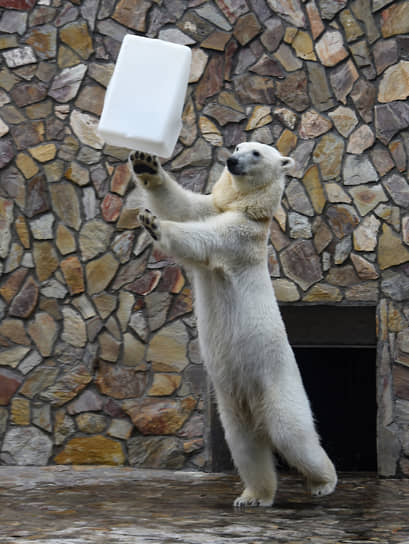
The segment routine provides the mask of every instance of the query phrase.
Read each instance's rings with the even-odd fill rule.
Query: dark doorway
[[[337,470],[346,471],[377,471],[376,446],[376,341],[375,308],[371,307],[288,306],[281,309],[290,342],[293,347],[317,424],[323,445],[336,466]],[[212,471],[232,471],[233,466],[214,402],[210,402],[210,409]]]

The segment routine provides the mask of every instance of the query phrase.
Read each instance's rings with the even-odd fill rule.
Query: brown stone
[[[376,100],[377,90],[374,85],[363,78],[360,78],[354,85],[351,93],[351,97],[360,115],[366,123],[370,123],[373,119],[373,110]],[[389,128],[391,119],[389,118],[386,122],[388,126],[386,130]],[[381,108],[384,106],[379,106],[377,107]],[[381,141],[384,141],[381,136]]]
[[[205,39],[201,44],[201,48],[211,49],[219,51],[224,51],[225,47],[231,36],[231,32],[219,31],[221,30],[216,30]]]
[[[321,221],[315,232],[314,237],[314,245],[316,249],[319,254],[326,248],[333,239],[333,235],[331,231],[325,222]]]
[[[22,288],[14,299],[10,307],[9,314],[14,317],[27,318],[31,315],[35,308],[38,300],[39,289],[37,284],[33,278],[30,275],[26,280]]]
[[[296,134],[285,128],[276,144],[276,148],[279,150],[282,155],[286,156],[290,154],[295,148],[297,143],[297,138]]]
[[[257,76],[248,77],[247,73],[234,78],[234,84],[235,90],[240,100],[244,104],[254,103],[265,104],[269,104],[274,103],[275,98],[274,87],[274,82],[272,78],[255,75]],[[287,92],[283,93],[287,95]]]
[[[250,41],[261,32],[262,28],[260,24],[257,19],[253,13],[249,13],[244,15],[236,22],[233,33],[235,37],[242,46],[246,45]]]
[[[281,100],[291,108],[297,111],[302,111],[306,109],[310,102],[307,91],[307,78],[304,71],[300,70],[289,75],[282,81],[278,81],[276,93],[278,98]]]
[[[60,39],[84,59],[88,59],[93,52],[92,39],[88,31],[87,25],[85,21],[78,21],[67,25],[60,29]]]
[[[409,369],[407,365],[395,364],[393,367],[393,377],[394,391],[397,397],[407,400],[409,400]]]
[[[9,369],[5,368],[0,368],[0,406],[7,406],[11,399],[18,389],[23,381],[23,379],[20,374]]]
[[[280,59],[275,60],[264,54],[250,69],[250,71],[258,74],[262,76],[280,77],[280,78],[284,77],[284,73],[280,65],[280,64],[276,61]],[[299,69],[302,66],[298,66]]]
[[[63,273],[65,281],[71,295],[75,295],[84,292],[85,288],[84,282],[83,271],[82,266],[77,256],[72,256],[65,259],[61,262],[61,269]]]
[[[346,300],[364,302],[369,302],[373,303],[377,301],[379,296],[379,286],[377,281],[369,281],[365,282],[361,282],[360,284],[351,286],[345,290],[345,296]]]
[[[87,290],[88,294],[92,295],[104,290],[109,284],[115,275],[118,268],[119,264],[110,252],[103,256],[86,264]]]
[[[10,94],[17,106],[21,108],[21,107],[38,102],[40,102],[46,97],[47,93],[47,89],[46,85],[40,82],[36,84],[32,83],[23,83],[19,85],[14,87]]]
[[[147,366],[144,361],[144,357],[146,348],[144,344],[137,339],[130,333],[126,332],[123,336],[123,354],[122,361],[125,366],[133,367],[137,370],[146,370]]]
[[[127,285],[127,289],[139,295],[145,296],[146,295],[153,291],[158,284],[161,278],[161,274],[160,271],[154,270],[150,270],[145,273],[142,277]]]
[[[203,106],[207,98],[215,95],[221,90],[223,82],[224,72],[224,66],[223,57],[213,56],[209,61],[202,77],[196,88],[196,101],[199,107]]]
[[[106,361],[112,362],[116,362],[118,359],[121,347],[120,341],[116,339],[110,334],[106,331],[102,332],[104,333],[98,335],[99,351],[100,358]]]
[[[281,252],[280,258],[286,276],[296,282],[304,290],[308,289],[312,284],[317,282],[322,279],[321,267],[319,258],[315,251],[313,244],[310,240],[298,240],[292,244]]]
[[[24,268],[20,268],[11,274],[3,284],[0,289],[0,294],[7,303],[10,303],[19,290],[21,285],[25,278],[28,272],[28,270]]]
[[[345,9],[339,14],[340,21],[344,29],[347,42],[350,42],[355,40],[364,34],[363,30],[349,9]]]
[[[13,319],[5,318],[0,323],[0,336],[4,337],[9,340],[17,344],[24,345],[30,345],[30,341],[26,334],[24,327],[24,321],[17,319]]]
[[[10,418],[11,422],[15,425],[23,425],[25,426],[30,424],[30,401],[27,399],[17,397],[17,398],[12,399],[10,407]]]
[[[313,43],[309,33],[301,30],[299,30],[294,37],[291,43],[291,45],[296,52],[297,56],[302,59],[307,60],[316,61],[317,59],[316,55],[315,55]]]
[[[30,248],[30,236],[29,232],[25,218],[21,215],[19,215],[16,220],[15,223],[16,230],[21,243],[24,247],[26,249]]]
[[[357,225],[359,224],[359,217],[355,210],[352,206],[345,204],[338,204],[340,205],[335,205],[328,208],[327,213],[328,221],[335,235],[340,239],[352,233]]]
[[[116,195],[112,193],[108,193],[105,197],[101,205],[101,209],[104,220],[108,222],[112,222],[116,221],[119,216],[123,202],[121,197]]]
[[[33,160],[30,156],[25,153],[19,153],[16,158],[16,164],[19,169],[23,174],[26,179],[28,179],[38,173],[39,169],[37,164]]]
[[[350,189],[350,193],[353,197],[354,203],[358,209],[361,216],[364,216],[375,208],[380,202],[384,202],[388,200],[383,189],[381,185],[377,185],[369,186],[361,185],[363,186],[357,186]]]
[[[163,435],[176,433],[190,416],[196,405],[196,400],[192,397],[187,397],[182,400],[166,399],[166,400],[151,398],[140,400],[127,400],[123,402],[123,407],[130,417],[137,429],[144,435]]]
[[[127,443],[129,454],[129,463],[133,466],[144,468],[156,468],[176,470],[183,467],[185,460],[184,452],[181,441],[174,437],[152,437],[136,436],[129,439]]]
[[[49,210],[50,208],[46,179],[42,173],[38,173],[35,177],[31,179],[27,185],[26,203],[25,210],[27,216],[31,218]]]
[[[286,279],[281,278],[273,280],[273,287],[276,297],[279,302],[294,302],[300,299],[300,297],[297,286],[292,282]]]
[[[330,284],[342,287],[348,286],[359,283],[360,280],[351,264],[344,266],[339,266],[331,268],[325,279]]]
[[[98,370],[96,379],[96,383],[101,393],[105,394],[116,399],[128,399],[140,397],[144,394],[148,381],[148,377],[146,373],[138,371],[136,368],[125,368],[117,365],[113,365],[100,361],[98,366]]]
[[[335,105],[335,101],[331,90],[328,84],[325,68],[321,64],[314,62],[306,62],[309,79],[309,90],[312,105],[319,111],[326,111]]]
[[[381,28],[382,36],[385,38],[395,35],[402,34],[409,34],[409,5],[405,2],[395,3],[381,12]]]
[[[382,103],[386,103],[398,100],[405,100],[409,95],[409,61],[402,61],[397,64],[390,67],[385,71],[379,86],[378,97],[378,101]]]
[[[354,253],[351,254],[351,259],[356,271],[361,279],[366,280],[371,280],[378,279],[379,275],[374,265],[368,261],[363,257]]]
[[[57,255],[55,250],[51,242],[43,241],[41,242],[34,242],[33,254],[36,271],[37,276],[40,282],[44,281],[51,277],[57,269],[59,264]]]
[[[54,461],[56,464],[89,465],[123,465],[125,462],[125,457],[120,442],[100,435],[89,437],[79,437],[69,440],[65,447],[59,454],[55,456]]]
[[[312,35],[314,39],[318,37],[323,31],[325,27],[323,23],[318,9],[314,1],[312,0],[306,4],[306,8],[308,17],[310,24]]]
[[[326,201],[324,190],[321,182],[319,177],[318,166],[311,166],[306,172],[303,178],[303,183],[308,193],[312,203],[314,209],[317,214],[321,214],[324,208]]]
[[[131,175],[127,164],[121,164],[116,167],[115,172],[111,181],[111,191],[121,196],[123,196],[126,192],[129,184],[131,180]]]
[[[28,325],[28,333],[33,340],[42,356],[47,357],[51,355],[53,346],[57,336],[58,328],[56,323],[52,317],[48,313],[42,312],[38,312],[35,316],[34,320]]]

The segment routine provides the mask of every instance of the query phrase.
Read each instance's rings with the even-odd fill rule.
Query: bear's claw
[[[131,153],[129,157],[133,170],[136,175],[145,174],[156,175],[159,170],[159,162],[157,157],[143,152],[136,151]]]
[[[145,228],[153,239],[157,241],[160,239],[160,233],[159,222],[156,216],[154,216],[147,208],[141,213],[139,215],[139,220],[144,228]]]

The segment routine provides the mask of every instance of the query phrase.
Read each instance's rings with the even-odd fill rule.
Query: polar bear
[[[285,182],[285,172],[293,166],[294,159],[282,156],[275,148],[259,143],[245,142],[238,145],[227,161],[225,169],[209,195],[198,194],[182,188],[161,166],[157,158],[142,152],[132,152],[129,157],[129,165],[136,182],[142,187],[146,210],[140,213],[140,221],[163,251],[173,256],[190,269],[192,277],[200,350],[214,387],[219,412],[228,445],[244,486],[244,491],[234,502],[235,506],[269,506],[273,504],[277,486],[274,452],[278,453],[306,477],[307,486],[312,495],[327,495],[335,489],[337,478],[335,468],[322,447],[315,428],[309,403],[294,355],[289,343],[272,286],[267,263],[267,244],[270,224],[281,199]]]

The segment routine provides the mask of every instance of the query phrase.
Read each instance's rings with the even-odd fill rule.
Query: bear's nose
[[[229,171],[234,174],[235,172],[236,174],[238,163],[239,161],[237,157],[232,156],[227,159],[227,166]]]

